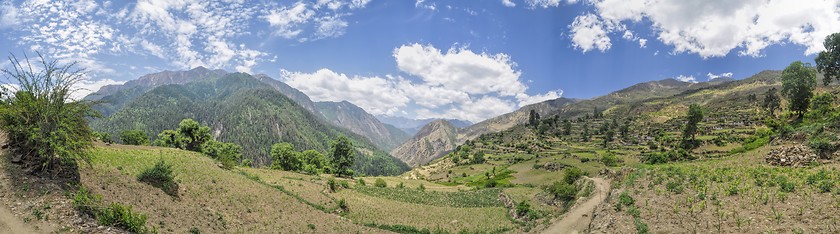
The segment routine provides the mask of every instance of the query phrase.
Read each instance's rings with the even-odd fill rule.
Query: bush
[[[335,178],[329,178],[327,182],[328,188],[330,192],[334,192],[337,191],[337,184]]]
[[[120,133],[120,140],[122,144],[129,145],[149,145],[149,141],[148,137],[144,131],[140,130],[125,130]]]
[[[618,199],[618,203],[616,203],[616,210],[622,210],[622,207],[630,207],[634,205],[634,199],[625,191],[620,194]]]
[[[362,186],[366,186],[366,183],[364,179],[359,179],[357,182],[357,184]]]
[[[375,181],[374,186],[382,188],[388,187],[387,186],[386,180],[385,182],[382,178],[377,178]]]
[[[578,179],[584,175],[584,172],[580,169],[575,167],[571,167],[565,171],[563,177],[563,181],[568,184],[574,184]]]
[[[101,116],[91,108],[93,103],[83,100],[72,100],[71,95],[76,90],[73,86],[84,78],[84,71],[73,68],[74,64],[59,66],[56,61],[48,61],[39,53],[39,61],[32,65],[28,57],[21,61],[14,56],[10,56],[10,69],[0,70],[9,81],[19,84],[18,90],[14,91],[4,87],[0,89],[0,129],[7,134],[9,147],[21,156],[22,165],[33,173],[50,172],[55,176],[59,173],[69,172],[73,174],[58,176],[77,179],[76,160],[89,160],[89,155],[86,150],[92,146],[93,134],[87,119]]]
[[[161,159],[152,167],[145,169],[137,178],[138,181],[146,183],[150,185],[158,188],[162,190],[167,194],[173,196],[178,196],[178,186],[174,179],[174,174],[172,169],[172,165],[166,163]]]
[[[343,188],[347,189],[350,188],[349,182],[345,180],[340,180],[342,181],[339,181],[338,185]]]
[[[525,200],[522,201],[516,205],[515,210],[516,214],[520,217],[522,217],[528,215],[531,211],[530,206]]]
[[[547,188],[549,194],[553,195],[554,199],[556,200],[558,199],[562,201],[570,201],[575,199],[578,192],[579,188],[573,184],[565,183],[565,181],[557,181]]]
[[[242,155],[242,148],[238,145],[234,143],[228,143],[211,140],[212,141],[208,141],[201,146],[201,150],[204,154],[209,156],[221,162],[225,169],[231,169],[240,162]]]
[[[339,200],[338,199],[337,204],[339,209],[343,211],[348,211],[348,207],[349,208],[345,199],[343,198]]]
[[[80,187],[73,195],[73,199],[71,203],[74,209],[79,211],[84,214],[95,216],[98,211],[98,205],[102,199],[101,196],[96,195],[92,194],[90,190],[85,187]]]
[[[128,231],[136,233],[145,233],[150,231],[146,229],[145,224],[147,219],[146,215],[137,213],[133,211],[131,206],[127,206],[117,203],[113,203],[98,214],[97,220],[99,224],[104,225],[120,227]]]
[[[423,184],[421,184],[418,186],[418,190],[423,191],[425,191],[426,188],[425,187]]]
[[[810,137],[807,144],[810,148],[823,158],[837,150],[837,146],[836,146],[831,142],[837,139],[834,135],[820,134],[815,134]]]
[[[613,167],[620,166],[620,164],[622,161],[620,158],[611,153],[607,153],[606,155],[602,156],[601,160],[604,165],[609,167]]]

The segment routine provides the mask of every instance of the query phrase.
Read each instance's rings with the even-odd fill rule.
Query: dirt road
[[[588,178],[593,181],[595,186],[594,193],[591,198],[582,203],[578,204],[564,216],[563,216],[561,220],[553,224],[541,233],[561,234],[574,233],[579,233],[585,230],[589,225],[592,219],[592,213],[598,205],[606,199],[610,186],[609,182],[601,178]]]
[[[9,210],[4,206],[0,206],[0,233],[42,233],[34,229],[29,225],[25,224],[22,220],[12,214],[10,210]]]

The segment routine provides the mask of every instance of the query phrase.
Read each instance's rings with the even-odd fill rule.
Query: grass
[[[446,192],[430,191],[402,188],[358,187],[355,190],[360,193],[374,197],[409,203],[426,205],[444,207],[469,208],[474,207],[501,207],[503,204],[498,200],[500,189],[483,189],[470,191],[456,192]]]

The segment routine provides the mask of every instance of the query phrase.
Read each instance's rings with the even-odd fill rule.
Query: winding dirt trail
[[[595,184],[594,195],[583,203],[578,204],[559,221],[553,224],[541,232],[543,233],[560,234],[579,233],[587,229],[592,219],[591,215],[598,205],[606,199],[610,187],[610,183],[602,178],[589,178]]]

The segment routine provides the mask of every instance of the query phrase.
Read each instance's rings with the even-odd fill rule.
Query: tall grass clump
[[[137,180],[139,181],[161,189],[167,194],[174,197],[178,197],[178,186],[174,179],[174,173],[172,169],[172,165],[167,163],[161,159],[153,167],[147,168],[138,175]]]

